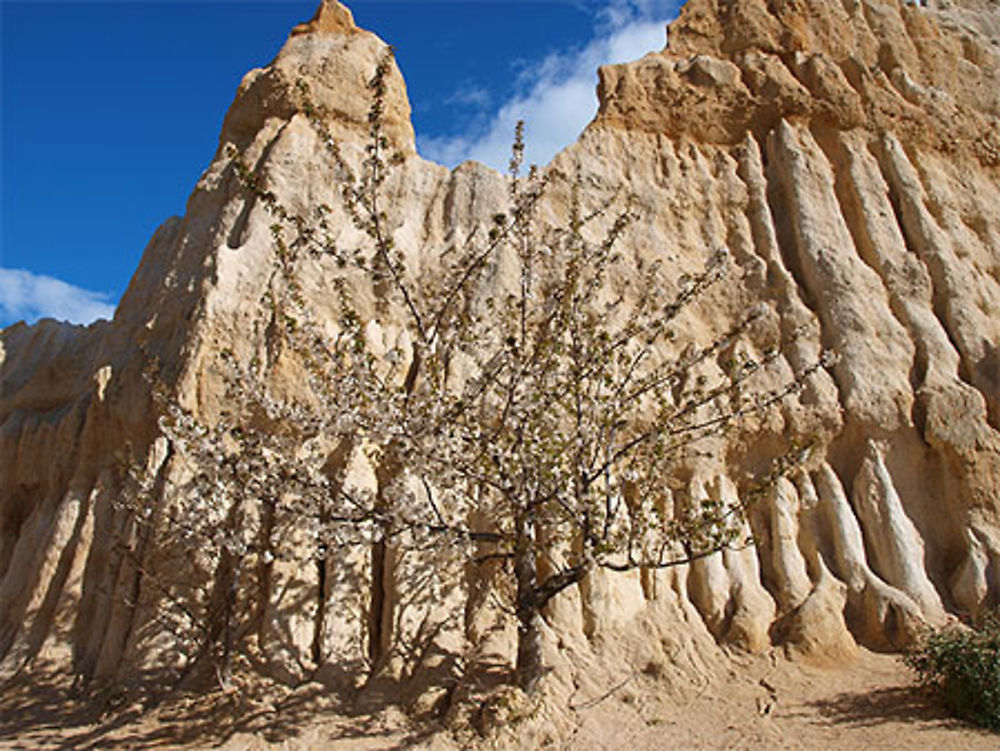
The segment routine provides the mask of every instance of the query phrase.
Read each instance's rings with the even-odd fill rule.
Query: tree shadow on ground
[[[0,741],[22,741],[26,745],[16,744],[14,748],[27,747],[28,742],[35,743],[40,739],[62,731],[68,727],[87,727],[99,718],[100,710],[96,703],[78,701],[72,686],[72,678],[64,673],[50,669],[46,666],[38,666],[29,673],[22,673],[4,684],[0,693]]]
[[[201,748],[222,745],[239,734],[251,734],[274,744],[300,737],[307,728],[317,743],[361,737],[380,741],[383,749],[406,749],[442,729],[439,711],[417,718],[396,710],[407,689],[382,678],[366,692],[337,691],[316,681],[292,688],[261,678],[248,679],[238,690],[195,693],[161,692],[116,689],[84,694],[73,689],[71,676],[40,664],[7,684],[0,690],[0,745],[17,749],[49,749],[53,751],[89,751],[99,749],[151,749],[180,746]]]
[[[809,717],[816,723],[856,727],[871,727],[893,723],[904,723],[913,728],[941,728],[977,731],[989,736],[988,731],[980,729],[952,716],[925,692],[916,687],[896,686],[867,691],[841,693],[832,697],[806,703],[802,716]]]

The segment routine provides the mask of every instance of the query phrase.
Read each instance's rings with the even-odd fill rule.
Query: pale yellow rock
[[[858,654],[857,645],[845,623],[844,612],[847,600],[847,590],[845,585],[836,579],[824,568],[815,587],[805,600],[790,613],[781,624],[780,637],[787,649],[793,656],[821,663],[841,663],[850,661]]]
[[[763,520],[757,525],[760,529],[758,543],[760,554],[764,559],[764,569],[774,592],[781,612],[787,612],[797,607],[806,599],[812,587],[808,574],[805,559],[798,546],[799,528],[798,514],[799,500],[795,488],[787,478],[780,478],[754,517]]]

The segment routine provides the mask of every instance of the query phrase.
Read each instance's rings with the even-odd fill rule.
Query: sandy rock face
[[[679,275],[699,270],[713,249],[728,246],[738,270],[684,319],[688,339],[705,343],[763,302],[790,374],[830,347],[840,359],[771,420],[737,435],[692,471],[677,500],[740,494],[739,481],[791,437],[815,442],[813,461],[777,486],[750,516],[755,548],[718,554],[677,570],[596,576],[552,602],[546,634],[556,682],[579,685],[582,668],[601,656],[656,665],[659,674],[711,671],[721,643],[753,651],[784,643],[792,653],[823,660],[848,657],[857,645],[899,649],[920,629],[994,604],[1000,595],[1000,8],[994,0],[973,0],[923,7],[873,0],[763,2],[691,0],[669,31],[669,46],[634,63],[602,69],[598,118],[550,166],[607,193],[625,185],[636,196],[642,219],[626,241],[628,253],[660,259]],[[301,370],[273,354],[265,295],[276,281],[268,212],[241,188],[228,155],[233,149],[268,178],[268,187],[296,210],[328,203],[339,246],[364,243],[341,206],[322,144],[295,94],[300,78],[328,115],[347,161],[362,159],[369,102],[365,86],[385,45],[355,26],[348,10],[329,0],[311,21],[296,28],[271,66],[247,74],[224,123],[218,155],[196,186],[184,217],[169,219],[153,238],[112,322],[83,329],[46,323],[5,328],[0,339],[0,672],[8,676],[45,657],[95,680],[155,668],[184,669],[183,625],[162,623],[170,597],[201,608],[196,562],[158,544],[156,523],[176,512],[185,463],[157,429],[157,412],[144,371],[155,358],[171,395],[209,424],[224,406],[220,352],[274,362],[275,388],[294,391]],[[512,655],[512,625],[493,610],[483,581],[457,569],[444,590],[422,589],[428,561],[403,553],[389,565],[366,554],[317,559],[304,537],[288,534],[276,562],[253,573],[263,600],[247,633],[264,665],[292,681],[320,666],[325,680],[350,682],[363,665],[374,618],[398,617],[398,648],[390,668],[399,677],[448,672],[447,654]],[[443,250],[489,220],[506,195],[502,176],[471,162],[450,171],[416,155],[403,78],[394,67],[387,80],[386,131],[401,162],[386,185],[395,239],[415,275],[432,274]],[[302,292],[320,319],[334,316],[329,281],[340,273],[333,262],[317,257],[298,270]],[[140,523],[116,500],[126,491],[125,458],[148,468],[151,523]],[[554,191],[543,211],[564,212],[566,197]],[[389,322],[380,333],[388,341],[398,334]]]

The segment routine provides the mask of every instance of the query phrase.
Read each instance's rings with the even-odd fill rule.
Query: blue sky
[[[318,2],[196,1],[63,2],[0,0],[0,325],[47,316],[83,323],[111,314],[156,227],[171,215],[183,213],[185,200],[215,152],[221,122],[243,74],[272,60],[293,25],[311,17]],[[573,140],[595,111],[596,66],[635,58],[665,44],[664,24],[676,14],[677,0],[406,0],[355,0],[350,6],[358,23],[394,45],[409,90],[420,154],[450,166],[471,157],[502,168],[516,119],[528,120],[529,158],[542,164]]]

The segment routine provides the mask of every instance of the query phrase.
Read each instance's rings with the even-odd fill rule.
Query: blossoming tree
[[[246,189],[262,201],[274,218],[272,233],[283,286],[267,300],[281,323],[281,339],[308,371],[310,398],[290,406],[268,394],[265,366],[228,361],[237,402],[267,419],[227,427],[234,468],[253,463],[270,481],[232,486],[270,499],[270,531],[229,549],[224,565],[230,590],[237,582],[240,557],[253,548],[259,566],[267,566],[276,503],[290,525],[310,519],[322,540],[322,556],[348,539],[370,545],[373,583],[367,654],[375,667],[385,658],[393,618],[374,604],[394,546],[438,544],[478,565],[500,561],[499,574],[508,580],[518,627],[517,682],[528,693],[535,689],[542,674],[542,612],[551,600],[601,567],[620,571],[679,565],[733,545],[747,544],[745,510],[759,489],[787,467],[788,457],[777,457],[769,473],[749,484],[740,501],[673,504],[668,482],[679,461],[704,440],[731,430],[747,415],[766,411],[799,389],[821,362],[763,389],[753,380],[777,360],[780,342],[751,356],[742,345],[763,313],[756,309],[705,346],[678,348],[676,331],[681,313],[724,275],[730,263],[725,249],[714,251],[700,274],[676,284],[655,261],[624,254],[620,247],[638,214],[626,195],[588,195],[577,177],[523,168],[523,129],[515,133],[506,205],[496,207],[491,225],[453,252],[427,280],[410,268],[391,231],[382,188],[395,163],[381,127],[388,56],[371,79],[370,137],[360,171],[351,170],[303,84],[302,107],[324,142],[350,219],[368,240],[367,252],[341,252],[330,239],[323,206],[317,222],[290,210],[234,152],[232,160]],[[316,320],[298,283],[297,266],[308,253],[332,254],[354,276],[329,280],[338,295],[339,321],[334,336]],[[406,333],[388,352],[373,348],[369,330],[380,311],[364,313],[353,299],[359,277],[393,304],[393,323]],[[331,444],[365,456],[380,478],[376,490],[359,491],[325,473]],[[556,190],[564,196],[562,216],[540,216],[541,200]],[[176,441],[196,431],[179,412],[167,423]],[[201,430],[202,458],[221,453]],[[241,501],[229,501],[229,526],[240,516]],[[217,593],[217,612],[227,613],[225,593]]]

